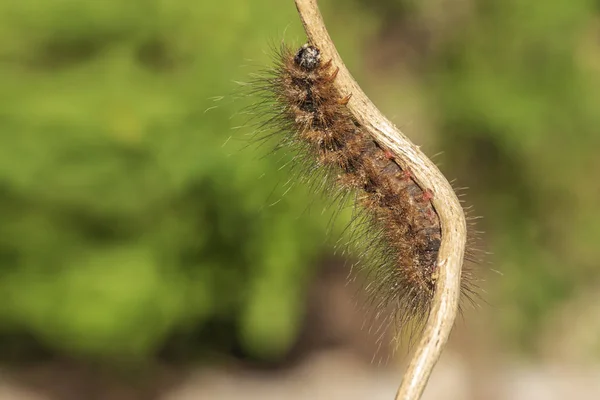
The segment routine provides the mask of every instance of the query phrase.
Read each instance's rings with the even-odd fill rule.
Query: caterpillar
[[[329,60],[322,60],[320,49],[309,43],[294,51],[284,43],[275,53],[275,66],[254,82],[255,93],[261,100],[254,105],[256,114],[267,116],[257,131],[269,130],[280,139],[276,149],[295,150],[295,164],[305,166],[302,176],[320,177],[312,180],[325,191],[325,196],[337,200],[351,195],[356,211],[352,224],[355,242],[361,242],[359,264],[369,277],[365,287],[368,297],[375,307],[377,315],[384,314],[384,310],[392,309],[393,315],[387,319],[403,326],[414,320],[423,321],[429,314],[437,277],[437,260],[442,238],[441,221],[432,203],[435,192],[418,184],[410,169],[402,165],[393,152],[376,142],[368,132],[352,115],[346,107],[353,93],[340,93],[334,84],[339,69]],[[469,279],[463,280],[463,289],[467,294],[472,293]],[[462,277],[468,278],[469,273],[466,269]]]

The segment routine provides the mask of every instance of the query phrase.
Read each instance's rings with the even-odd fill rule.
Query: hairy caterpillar
[[[413,320],[423,321],[429,313],[437,277],[437,261],[442,232],[440,219],[431,201],[434,195],[431,189],[420,186],[409,169],[401,165],[393,153],[375,141],[367,131],[352,115],[346,106],[352,94],[339,92],[333,84],[339,69],[329,60],[322,60],[320,49],[310,44],[306,44],[295,52],[283,44],[276,54],[274,68],[254,82],[255,94],[262,100],[255,104],[256,114],[268,117],[260,126],[259,133],[268,130],[279,135],[278,149],[292,149],[296,151],[295,163],[308,168],[302,176],[320,177],[312,180],[325,191],[328,197],[336,200],[351,194],[358,212],[353,223],[354,237],[363,243],[359,264],[371,275],[366,290],[378,313],[401,327]],[[471,293],[468,279],[462,279],[464,292]],[[391,319],[383,310],[392,310]],[[463,278],[468,278],[468,271],[463,273]]]

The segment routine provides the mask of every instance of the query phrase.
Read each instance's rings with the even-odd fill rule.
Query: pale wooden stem
[[[327,31],[315,0],[294,0],[305,29],[309,42],[319,48],[325,60],[331,59],[340,70],[334,83],[342,95],[352,93],[348,107],[358,122],[365,127],[378,143],[394,152],[401,166],[410,170],[421,187],[432,190],[434,194],[433,205],[441,221],[442,231],[442,240],[437,263],[438,274],[432,308],[423,331],[423,335],[411,359],[396,395],[396,400],[416,400],[421,397],[433,369],[439,358],[451,332],[458,309],[461,283],[461,271],[466,241],[466,222],[462,207],[450,184],[432,161],[382,114],[364,93],[349,72],[337,51]]]

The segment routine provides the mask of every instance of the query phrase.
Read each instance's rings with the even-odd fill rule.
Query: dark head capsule
[[[294,58],[294,62],[299,66],[304,69],[308,71],[313,71],[319,66],[320,62],[320,51],[316,47],[306,44],[299,49]]]

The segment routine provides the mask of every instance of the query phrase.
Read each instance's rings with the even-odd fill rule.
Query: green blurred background
[[[168,351],[199,359],[209,354],[240,354],[255,360],[278,360],[290,350],[301,331],[308,286],[330,252],[337,234],[327,237],[329,217],[320,212],[323,202],[299,184],[284,197],[287,173],[278,157],[249,145],[242,110],[250,101],[239,97],[237,83],[269,63],[269,43],[283,39],[296,46],[305,41],[292,1],[266,0],[193,1],[189,0],[5,0],[0,3],[0,353],[7,360],[66,355],[95,360],[150,360]],[[437,160],[449,178],[458,177],[457,186],[468,186],[467,199],[483,217],[483,244],[496,275],[487,264],[481,266],[485,302],[482,313],[490,315],[502,346],[517,352],[536,353],[535,343],[557,310],[582,294],[599,291],[600,174],[600,3],[587,0],[557,0],[550,2],[420,0],[321,0],[322,11],[339,50],[363,88],[390,118],[430,155],[445,151]],[[335,226],[346,224],[343,215]]]

